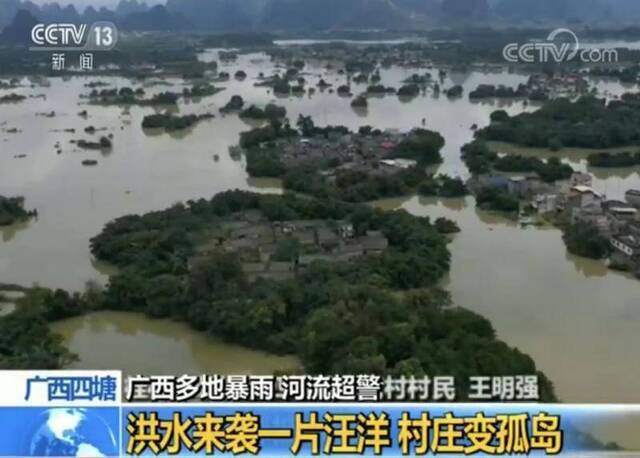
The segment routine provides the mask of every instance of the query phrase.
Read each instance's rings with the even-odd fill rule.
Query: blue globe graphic
[[[29,456],[51,456],[64,457],[68,456],[89,457],[118,456],[118,450],[115,434],[101,416],[86,409],[78,408],[53,408],[44,412],[35,427],[29,443]]]

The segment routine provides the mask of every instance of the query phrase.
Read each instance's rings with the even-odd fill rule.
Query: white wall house
[[[592,188],[588,186],[578,185],[580,186],[572,186],[569,196],[569,200],[577,203],[580,208],[588,206],[595,204],[600,205],[606,197],[604,195],[596,191]]]
[[[640,208],[640,190],[637,190],[633,189],[626,192],[625,197],[627,203],[637,208]]]
[[[610,240],[613,247],[628,257],[632,257],[640,254],[640,240],[634,236],[622,236],[618,237],[614,237]]]

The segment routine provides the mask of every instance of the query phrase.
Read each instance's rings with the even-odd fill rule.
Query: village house
[[[277,281],[283,281],[295,278],[294,264],[289,262],[248,262],[242,263],[242,269],[250,282],[254,282],[259,278],[267,279]]]
[[[594,190],[591,186],[579,185],[577,186],[573,186],[570,190],[567,197],[567,206],[574,208],[583,208],[592,204],[601,205],[605,197],[600,193]]]
[[[582,207],[572,207],[570,214],[569,212],[571,225],[581,223],[595,225],[600,233],[606,236],[611,233],[611,229],[609,221],[601,205],[593,202],[591,202]]]
[[[578,74],[568,74],[570,75],[554,76],[546,81],[546,89],[549,90],[554,98],[561,96],[569,97],[586,92],[589,87],[588,81],[585,78]]]
[[[571,187],[576,186],[585,186],[592,187],[593,181],[593,176],[588,173],[578,172],[574,172],[571,176],[569,180]]]
[[[636,238],[640,239],[640,221],[633,221],[629,223],[628,223],[626,227],[627,232],[631,235],[635,236]]]
[[[590,187],[581,185],[573,186],[565,196],[564,194],[564,209],[566,217],[573,222],[578,218],[580,213],[583,212],[594,214],[598,208],[604,217],[604,213],[601,207],[604,200],[604,196]]]
[[[571,224],[583,223],[595,225],[603,235],[609,235],[611,231],[609,220],[602,206],[604,200],[604,196],[589,186],[579,185],[571,188],[565,199],[564,209],[565,215]]]
[[[330,167],[347,166],[355,170],[374,171],[379,169],[379,161],[385,158],[391,154],[406,134],[402,134],[388,129],[380,135],[365,135],[337,132],[330,132],[328,136],[319,135],[309,138],[283,138],[275,141],[275,149],[281,154],[282,160],[289,167],[307,164],[334,164]],[[382,170],[377,173],[384,173],[389,171]]]
[[[361,257],[365,254],[364,246],[360,243],[356,242],[350,243],[343,243],[330,255],[334,256],[335,260],[341,262],[348,262],[354,259]]]
[[[612,246],[621,252],[625,255],[630,258],[637,255],[640,255],[640,238],[630,235],[624,236],[615,236],[611,238]]]
[[[509,190],[509,180],[506,176],[502,175],[481,175],[476,180],[472,179],[469,184],[473,188],[481,189],[486,187],[490,188],[494,188],[501,189],[505,191]]]
[[[304,269],[309,267],[312,263],[317,262],[325,262],[330,263],[339,261],[334,255],[330,254],[307,254],[305,255],[301,255],[298,257],[297,266],[300,269]]]
[[[610,243],[615,249],[612,255],[612,263],[627,267],[635,273],[640,275],[640,238],[632,235],[626,235],[622,236],[615,236],[610,239]]]
[[[569,194],[572,188],[578,186],[585,186],[591,188],[593,184],[593,178],[591,174],[580,172],[574,172],[569,179],[557,181],[556,184],[559,193],[565,195]]]
[[[378,255],[388,248],[388,239],[379,231],[368,231],[365,235],[356,237],[354,226],[347,221],[317,220],[295,220],[272,222],[265,221],[261,214],[249,215],[239,214],[234,216],[234,220],[221,222],[209,231],[211,238],[196,249],[196,255],[190,261],[191,267],[215,252],[226,251],[236,253],[241,262],[242,268],[249,281],[253,282],[260,278],[282,281],[292,278],[315,262],[346,262],[362,256]],[[287,244],[288,238],[297,242],[297,254],[288,260],[276,257]]]
[[[334,177],[339,170],[346,170],[365,173],[369,175],[385,176],[395,174],[416,164],[415,160],[395,159],[393,155],[398,145],[408,134],[389,129],[381,133],[374,135],[347,133],[333,131],[326,135],[316,135],[310,138],[280,138],[270,144],[262,143],[260,148],[272,148],[278,152],[283,163],[289,168],[310,165],[316,166],[321,173],[330,178]]]
[[[635,221],[637,217],[638,210],[624,202],[613,200],[603,202],[602,206],[608,219],[611,232],[615,234],[626,232],[626,228],[630,222]]]
[[[414,160],[406,159],[383,159],[379,161],[380,168],[383,170],[387,169],[393,173],[413,167],[418,163]]]
[[[555,188],[552,185],[542,182],[538,175],[530,175],[509,177],[507,183],[507,188],[508,192],[522,199],[532,199],[537,194],[553,192]]]
[[[257,224],[252,224],[232,229],[229,237],[234,240],[241,239],[260,239],[274,241],[274,234],[272,226],[267,223],[259,223]]]
[[[534,197],[531,203],[532,208],[536,210],[539,215],[544,215],[549,213],[553,213],[557,211],[561,208],[559,196],[556,194],[539,194]]]
[[[640,209],[640,190],[632,189],[628,190],[625,194],[625,199],[628,204],[636,208]]]
[[[606,196],[591,188],[592,178],[590,174],[574,173],[570,179],[556,183],[555,192],[537,193],[529,199],[530,205],[540,215],[562,211],[565,221],[571,224],[589,224],[595,226],[600,234],[608,239],[614,249],[611,258],[612,266],[628,269],[640,277],[640,191],[631,190],[626,193],[625,201],[615,200],[606,200]],[[526,177],[512,177],[505,180],[503,176],[486,176],[481,178],[483,185],[493,184],[522,198],[528,191]]]
[[[388,239],[379,231],[367,231],[366,236],[358,239],[362,244],[363,250],[363,255],[378,255],[383,253],[388,247]]]

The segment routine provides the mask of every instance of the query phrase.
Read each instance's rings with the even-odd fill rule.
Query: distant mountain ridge
[[[550,21],[557,20],[580,21],[588,22],[599,19],[608,18],[612,19],[618,18],[629,18],[631,1],[627,0],[537,0],[533,1],[527,0],[501,0],[494,6],[493,15],[515,22],[528,21]],[[636,17],[640,10],[636,9]]]
[[[111,20],[124,29],[147,30],[191,30],[215,32],[332,30],[341,29],[418,29],[423,27],[467,24],[482,25],[488,23],[525,24],[564,22],[596,23],[600,21],[623,21],[627,24],[640,17],[640,0],[166,0],[166,5],[150,6],[142,0],[121,0],[114,9],[88,7],[81,11],[72,5],[63,7],[53,1],[40,6],[29,0],[1,0],[0,17],[0,30],[12,22],[19,10],[26,10],[43,22],[67,22]]]
[[[7,43],[24,45],[29,44],[31,29],[39,22],[29,10],[19,9],[12,23],[5,27],[3,31],[0,34],[0,43]]]

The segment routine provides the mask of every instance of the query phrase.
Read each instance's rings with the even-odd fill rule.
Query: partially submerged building
[[[211,239],[197,248],[197,254],[192,261],[204,258],[216,252],[231,252],[237,255],[241,262],[243,271],[251,282],[261,278],[279,281],[291,279],[316,262],[347,262],[363,256],[376,256],[382,254],[389,246],[388,240],[381,231],[368,231],[363,235],[357,236],[353,224],[347,221],[321,220],[294,220],[270,222],[256,219],[254,214],[248,221],[241,212],[232,220],[222,222],[210,231]]]

